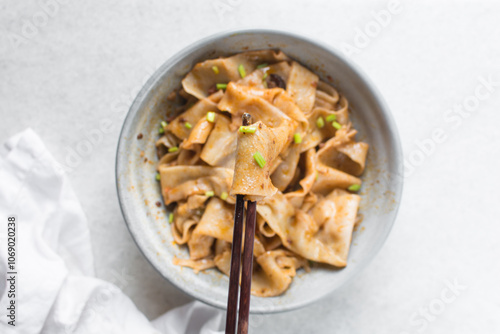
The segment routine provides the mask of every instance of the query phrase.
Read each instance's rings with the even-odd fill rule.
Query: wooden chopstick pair
[[[234,223],[230,273],[230,278],[228,294],[226,325],[226,334],[235,334],[236,326],[236,322],[238,325],[238,334],[244,334],[248,333],[248,328],[251,288],[251,283],[253,267],[253,253],[256,218],[256,201],[247,201],[245,233],[243,255],[241,255],[241,249],[243,229],[243,217],[245,209],[244,195],[237,195],[236,201]],[[241,277],[241,291],[239,301],[239,306],[238,323],[236,320],[236,315],[238,307],[238,288],[240,277],[240,261],[242,262]],[[251,117],[247,112],[243,116],[243,125],[247,126],[251,124]]]

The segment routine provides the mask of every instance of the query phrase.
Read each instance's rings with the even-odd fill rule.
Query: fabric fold
[[[130,299],[115,285],[94,277],[93,259],[87,220],[62,166],[49,153],[40,139],[30,128],[9,139],[6,143],[7,153],[0,157],[0,212],[3,218],[17,213],[17,252],[18,292],[16,299],[18,314],[15,327],[8,324],[5,316],[0,317],[0,332],[7,334],[65,334],[108,333],[113,334],[140,333],[155,334],[164,333],[173,334],[196,333],[211,334],[220,333],[224,312],[196,302],[171,311],[151,323],[136,307]],[[6,252],[2,251],[0,255],[0,275],[5,278],[7,265]],[[6,285],[2,283],[0,305],[7,305],[8,299]],[[3,228],[1,234],[1,248],[6,249],[6,236]]]

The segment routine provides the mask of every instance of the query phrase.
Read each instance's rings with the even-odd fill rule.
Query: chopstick
[[[243,226],[244,202],[243,195],[237,195],[235,210],[233,233],[233,239],[231,255],[230,278],[228,293],[226,324],[226,334],[234,334],[236,327],[236,317],[238,297],[238,290],[240,270],[241,246],[242,242]]]
[[[256,201],[247,201],[247,209],[243,255],[242,261],[241,284],[241,288],[238,319],[238,334],[247,334],[251,292],[251,282],[253,267],[253,253],[256,218]],[[245,209],[243,195],[237,195],[235,211],[231,257],[230,280],[229,284],[226,321],[226,334],[235,334],[236,324],[236,316],[238,297],[238,285],[240,278],[240,271],[243,218],[244,210]],[[246,126],[251,125],[251,115],[245,112],[242,123]]]
[[[256,201],[247,201],[247,210],[245,231],[244,250],[243,249],[242,266],[241,291],[238,324],[238,334],[246,334],[248,331],[248,324],[250,303],[251,291],[251,283],[253,267],[253,254],[255,230],[256,218]]]

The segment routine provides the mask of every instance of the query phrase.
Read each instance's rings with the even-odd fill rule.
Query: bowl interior
[[[187,249],[174,244],[167,218],[168,213],[164,207],[158,208],[155,203],[162,200],[159,187],[154,177],[155,173],[156,157],[155,142],[158,137],[158,124],[171,108],[166,98],[171,91],[179,87],[182,79],[195,63],[207,59],[254,49],[278,48],[315,72],[325,81],[335,86],[350,102],[352,120],[358,132],[358,140],[366,141],[370,146],[366,171],[363,176],[362,202],[360,211],[365,218],[354,233],[347,267],[342,270],[324,266],[317,266],[309,273],[300,271],[287,291],[279,297],[267,298],[252,297],[251,312],[278,312],[298,308],[319,299],[335,290],[363,268],[375,255],[386,239],[396,216],[402,188],[402,158],[399,140],[394,124],[387,108],[373,86],[364,75],[335,51],[299,36],[273,31],[254,30],[222,34],[205,39],[180,52],[160,67],[143,88],[134,102],[125,121],[120,138],[117,154],[117,189],[124,217],[137,244],[151,263],[161,274],[175,285],[195,298],[220,308],[226,308],[228,278],[216,270],[209,270],[195,275],[191,269],[172,265],[173,256],[188,258]],[[142,141],[136,138],[140,132],[144,135]]]

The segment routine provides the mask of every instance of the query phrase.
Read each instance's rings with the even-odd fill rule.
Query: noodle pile
[[[163,134],[156,144],[159,157],[158,167],[163,198],[166,205],[175,203],[174,214],[170,216],[172,233],[176,244],[188,246],[190,259],[174,259],[175,263],[198,271],[216,267],[225,274],[229,274],[236,193],[245,195],[245,199],[257,201],[257,224],[254,248],[255,265],[252,280],[252,294],[263,297],[280,295],[289,287],[299,267],[309,270],[308,260],[342,267],[346,265],[353,229],[357,219],[360,196],[356,194],[361,184],[359,177],[363,172],[368,148],[368,144],[355,141],[356,131],[352,127],[349,117],[348,101],[332,87],[319,79],[317,75],[280,52],[269,50],[243,52],[230,57],[207,60],[197,64],[182,81],[182,89],[171,98],[183,99],[184,105],[175,118],[161,126]],[[243,113],[251,113],[254,122],[250,127],[240,128]]]

